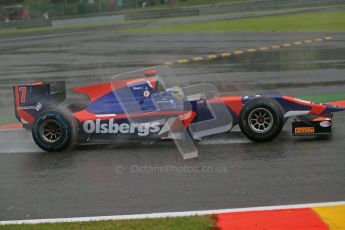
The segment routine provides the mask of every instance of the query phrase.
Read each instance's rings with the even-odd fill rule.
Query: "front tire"
[[[285,121],[281,107],[273,101],[268,99],[260,98],[262,99],[255,99],[244,106],[240,114],[239,121],[240,128],[243,134],[248,138],[253,141],[258,142],[265,142],[270,141],[277,137],[280,134],[285,123]]]
[[[67,148],[71,144],[72,140],[73,129],[71,120],[70,122],[66,115],[59,111],[45,111],[38,116],[32,128],[32,136],[36,144],[42,149],[46,151],[51,152],[61,151]]]

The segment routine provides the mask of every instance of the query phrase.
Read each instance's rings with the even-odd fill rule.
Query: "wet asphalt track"
[[[345,112],[335,115],[335,126],[333,138],[323,140],[291,138],[288,125],[280,137],[271,143],[253,145],[238,133],[217,136],[200,142],[198,146],[200,154],[197,160],[183,161],[172,143],[137,143],[114,146],[84,146],[68,152],[52,154],[42,152],[34,144],[29,133],[22,131],[0,132],[0,220],[127,214],[228,208],[345,200],[345,132]],[[0,76],[1,116],[13,116],[13,110],[10,85],[39,80],[66,79],[69,87],[109,79],[111,75],[176,59],[281,43],[326,36],[330,34],[300,33],[232,33],[176,35],[166,34],[149,35],[141,34],[123,34],[104,29],[93,31],[83,31],[22,38],[0,38]],[[335,40],[302,46],[244,55],[227,59],[174,67],[181,82],[186,85],[203,82],[212,82],[225,94],[242,94],[272,91],[294,95],[312,95],[345,92],[345,33],[332,34]]]

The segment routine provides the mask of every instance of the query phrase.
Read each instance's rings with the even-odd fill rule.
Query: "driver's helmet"
[[[159,91],[163,92],[164,91],[169,93],[173,96],[178,100],[183,100],[184,96],[182,89],[179,87],[176,86],[168,88],[162,90],[162,89]],[[157,70],[153,69],[149,69],[151,70],[146,70],[144,73],[145,77],[156,77],[157,79],[157,85],[158,83],[158,75]]]

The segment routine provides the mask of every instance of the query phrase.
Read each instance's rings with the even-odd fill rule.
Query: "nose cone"
[[[327,112],[336,112],[345,110],[345,105],[344,103],[345,101],[341,103],[334,102],[332,103],[327,103],[325,104],[327,108],[326,109]],[[340,106],[343,104],[344,104],[344,106]]]
[[[343,101],[329,102],[326,103],[326,104],[338,107],[342,107],[345,108],[345,100],[341,100]]]

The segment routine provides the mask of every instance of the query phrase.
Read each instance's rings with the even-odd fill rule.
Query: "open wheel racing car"
[[[117,140],[160,140],[166,138],[174,138],[169,134],[169,130],[176,128],[177,124],[171,124],[167,128],[167,121],[172,117],[176,117],[190,136],[194,139],[217,133],[230,131],[234,126],[238,125],[245,136],[255,142],[264,142],[272,140],[280,134],[287,119],[293,116],[292,129],[292,134],[297,136],[308,135],[326,135],[331,133],[333,113],[344,110],[345,108],[336,103],[321,103],[306,101],[288,96],[222,96],[207,98],[200,93],[199,98],[184,94],[183,89],[173,84],[166,86],[159,67],[131,73],[132,77],[128,79],[114,77],[111,81],[97,84],[74,88],[74,92],[84,94],[89,98],[89,102],[85,104],[75,103],[69,105],[61,106],[66,98],[65,82],[40,82],[24,85],[18,85],[13,87],[16,117],[24,126],[32,131],[32,136],[36,144],[45,151],[62,151],[72,144],[107,143]],[[229,121],[222,129],[215,129],[211,127],[210,132],[205,132],[201,135],[192,135],[191,126],[215,119],[217,112],[211,110],[221,105],[225,106]]]

